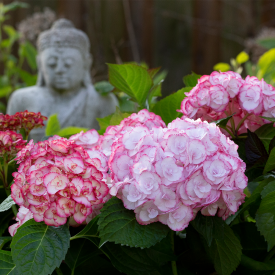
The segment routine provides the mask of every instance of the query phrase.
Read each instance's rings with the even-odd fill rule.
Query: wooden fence
[[[182,87],[182,77],[192,71],[201,74],[207,74],[211,72],[214,64],[221,61],[227,62],[245,48],[245,39],[255,36],[263,26],[275,26],[274,12],[275,6],[275,0],[23,0],[29,4],[29,8],[12,11],[10,22],[15,26],[22,20],[29,16],[35,11],[48,7],[55,11],[58,18],[64,17],[73,21],[76,27],[80,28],[88,34],[92,45],[91,49],[94,60],[92,74],[94,80],[107,79],[107,73],[106,62],[146,61],[151,67],[161,66],[169,72],[164,85],[164,94],[168,94]],[[4,0],[4,4],[12,2],[9,0]]]

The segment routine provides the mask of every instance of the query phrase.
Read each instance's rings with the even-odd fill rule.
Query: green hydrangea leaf
[[[144,67],[133,64],[124,64],[120,65],[112,64],[107,64],[109,69],[109,80],[112,85],[130,96],[138,102],[142,107],[145,102],[148,94],[153,85],[153,82],[151,77],[147,70]]]
[[[179,110],[181,106],[181,103],[186,96],[185,93],[190,91],[193,87],[186,87],[181,89],[175,93],[168,96],[156,103],[153,108],[152,111],[156,114],[160,116],[167,125],[169,123],[178,117],[182,116],[182,113],[181,113],[176,110]]]
[[[11,246],[12,258],[20,273],[20,275],[47,275],[52,273],[56,267],[60,266],[61,262],[65,259],[65,256],[69,247],[70,233],[67,225],[63,225],[58,227],[49,226],[42,222],[38,223],[31,219],[18,228],[16,233],[12,241]]]
[[[48,119],[45,131],[45,136],[49,136],[56,135],[61,129],[58,118],[58,115],[56,114],[52,114]]]
[[[121,200],[115,197],[114,197],[108,201],[101,210],[98,223],[99,227],[98,226],[100,241],[100,246],[107,242],[114,242],[117,244],[121,244],[126,245],[132,247],[137,247],[148,248],[154,245],[160,241],[167,236],[169,230],[168,226],[162,224],[158,222],[147,225],[140,225],[136,220],[134,212],[125,208]]]

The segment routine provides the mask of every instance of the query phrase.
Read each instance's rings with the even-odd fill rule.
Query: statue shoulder
[[[36,86],[32,86],[30,87],[22,88],[17,90],[13,92],[9,99],[8,103],[7,112],[9,114],[13,114],[19,111],[23,111],[27,109],[29,109],[30,104],[35,102],[38,98],[42,98],[43,96],[44,88],[42,87]]]
[[[88,89],[89,95],[92,100],[93,98],[93,100],[92,104],[95,105],[95,101],[94,101],[95,99],[97,103],[96,106],[98,106],[99,117],[104,117],[109,115],[115,112],[116,108],[117,105],[118,107],[118,101],[115,95],[110,93],[111,94],[104,95],[100,95],[95,89],[93,85],[90,85]],[[89,104],[91,104],[90,101]]]

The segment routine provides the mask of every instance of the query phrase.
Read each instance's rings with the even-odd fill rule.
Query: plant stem
[[[232,138],[235,138],[234,134],[226,127],[219,127],[225,130],[229,133]]]
[[[236,131],[235,129],[236,134],[243,123],[248,117],[249,116],[252,114],[247,113],[239,123],[237,126]]]
[[[173,275],[178,275],[177,270],[176,261],[171,261],[172,271]],[[171,239],[172,249],[174,253],[174,231],[171,230]]]

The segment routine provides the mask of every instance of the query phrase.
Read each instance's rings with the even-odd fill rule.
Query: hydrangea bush
[[[275,270],[274,203],[275,185],[274,172],[275,148],[274,107],[275,89],[263,80],[248,76],[244,79],[235,72],[214,72],[209,76],[200,76],[193,73],[184,78],[185,87],[156,103],[155,97],[160,95],[161,83],[152,79],[159,69],[148,69],[134,64],[115,65],[109,64],[109,77],[112,85],[130,97],[138,111],[131,114],[121,113],[118,108],[116,113],[108,117],[98,119],[101,128],[99,132],[93,129],[64,138],[56,135],[47,137],[36,143],[25,140],[33,128],[43,126],[45,116],[25,111],[12,116],[0,115],[0,177],[3,183],[0,208],[0,249],[0,274],[128,274],[132,275],[193,274],[209,275],[250,274],[272,274]]]

